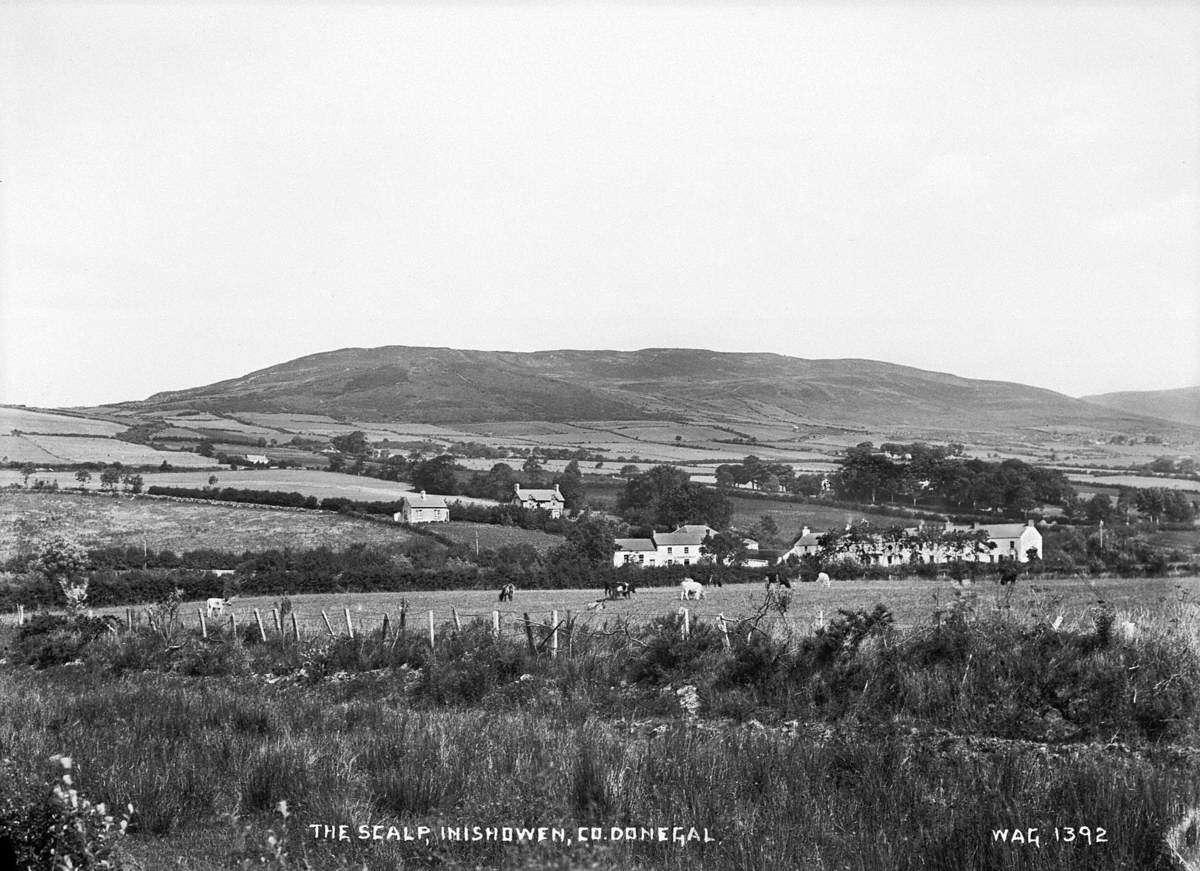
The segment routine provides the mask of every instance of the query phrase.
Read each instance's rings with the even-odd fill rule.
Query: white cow
[[[681,589],[680,600],[695,599],[705,599],[705,591],[703,585],[690,578],[685,578],[680,584]]]
[[[232,598],[208,598],[206,601],[206,616],[210,618],[217,616],[222,616],[226,608],[231,606],[232,600]]]
[[[831,586],[831,579],[829,575],[824,572],[820,572],[816,578],[817,582],[821,583],[827,588]]]

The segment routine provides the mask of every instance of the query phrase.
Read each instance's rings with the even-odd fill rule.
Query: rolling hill
[[[524,420],[702,419],[728,422],[755,420],[797,425],[912,426],[925,428],[980,429],[1068,426],[1115,430],[1145,430],[1169,425],[1137,412],[1106,408],[1044,389],[1012,383],[971,379],[876,361],[857,359],[810,360],[765,353],[730,353],[691,349],[646,349],[632,352],[559,350],[526,353],[392,346],[371,349],[349,348],[306,356],[239,377],[197,388],[155,394],[144,401],[120,403],[113,408],[129,413],[152,415],[185,409],[225,412],[272,411],[331,415],[348,419],[440,423]]]
[[[1083,397],[1084,400],[1114,410],[1164,419],[1194,426],[1200,426],[1200,385],[1190,387],[1166,390],[1116,392]]]

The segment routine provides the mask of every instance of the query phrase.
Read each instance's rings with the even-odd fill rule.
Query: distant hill
[[[1083,400],[1114,410],[1164,419],[1194,426],[1200,426],[1200,385],[1182,388],[1154,391],[1127,391],[1085,396]]]
[[[185,409],[225,412],[268,411],[322,414],[360,420],[454,423],[513,420],[695,419],[873,427],[884,426],[989,430],[1044,426],[1075,426],[1122,431],[1151,429],[1165,425],[1136,413],[1107,409],[1045,389],[1005,382],[978,380],[863,359],[804,360],[775,354],[718,352],[690,349],[647,349],[631,352],[566,350],[525,353],[390,346],[371,349],[350,348],[311,355],[207,386],[156,394],[143,401],[120,403],[118,409],[147,415]]]

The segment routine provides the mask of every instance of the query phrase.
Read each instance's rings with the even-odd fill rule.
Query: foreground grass
[[[79,760],[80,781],[90,794],[139,808],[129,855],[193,869],[227,867],[247,848],[263,852],[263,826],[286,830],[290,853],[323,868],[350,861],[371,867],[530,867],[561,860],[579,867],[624,868],[1167,868],[1161,833],[1196,796],[1196,763],[1093,747],[1058,750],[1015,743],[976,748],[943,736],[940,741],[897,725],[871,734],[839,729],[803,734],[674,722],[655,734],[596,719],[567,701],[537,694],[516,712],[407,710],[387,682],[328,685],[302,691],[146,674],[101,688],[68,674],[48,682],[9,673],[0,678],[0,754],[33,760],[66,750]],[[682,846],[652,843],[581,845],[321,843],[304,830],[310,824],[561,826],[706,826],[717,842]],[[1045,842],[1054,826],[1106,828],[1104,844]],[[1041,828],[1042,848],[994,843],[992,829]],[[269,813],[283,799],[292,815],[286,824]]]
[[[557,660],[490,633],[488,622],[441,628],[433,651],[421,637],[315,639],[303,644],[197,637],[160,606],[155,625],[116,635],[85,621],[67,625],[47,621],[11,641],[0,677],[0,757],[33,771],[54,753],[75,758],[79,785],[91,799],[137,809],[125,848],[129,868],[446,868],[753,869],[1171,868],[1164,835],[1200,798],[1200,669],[1192,604],[1178,601],[1136,637],[1122,637],[1112,608],[1096,605],[1081,629],[1054,628],[1049,613],[979,616],[965,597],[936,620],[897,630],[885,608],[845,613],[815,634],[790,631],[787,600],[775,599],[756,624],[725,638],[710,624],[695,625],[686,639],[678,616],[566,633]],[[576,839],[579,827],[707,828],[711,842],[481,843],[454,841],[374,842],[314,840],[309,825],[550,827]],[[1040,846],[997,841],[994,830],[1039,829]]]

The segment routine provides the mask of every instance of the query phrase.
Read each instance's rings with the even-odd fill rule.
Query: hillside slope
[[[1162,425],[1139,415],[1107,409],[1048,390],[1011,383],[971,379],[870,360],[807,360],[774,354],[728,353],[689,349],[648,349],[630,352],[565,350],[524,353],[391,346],[371,349],[346,349],[311,355],[204,387],[156,394],[144,401],[119,404],[126,411],[150,414],[187,408],[225,412],[270,411],[323,414],[361,420],[400,420],[435,423],[523,420],[685,419],[766,420],[788,423],[941,426],[966,429],[1057,425],[1123,429]]]
[[[1086,401],[1114,410],[1159,418],[1200,427],[1200,385],[1183,388],[1154,391],[1132,391],[1108,393],[1081,397]]]

